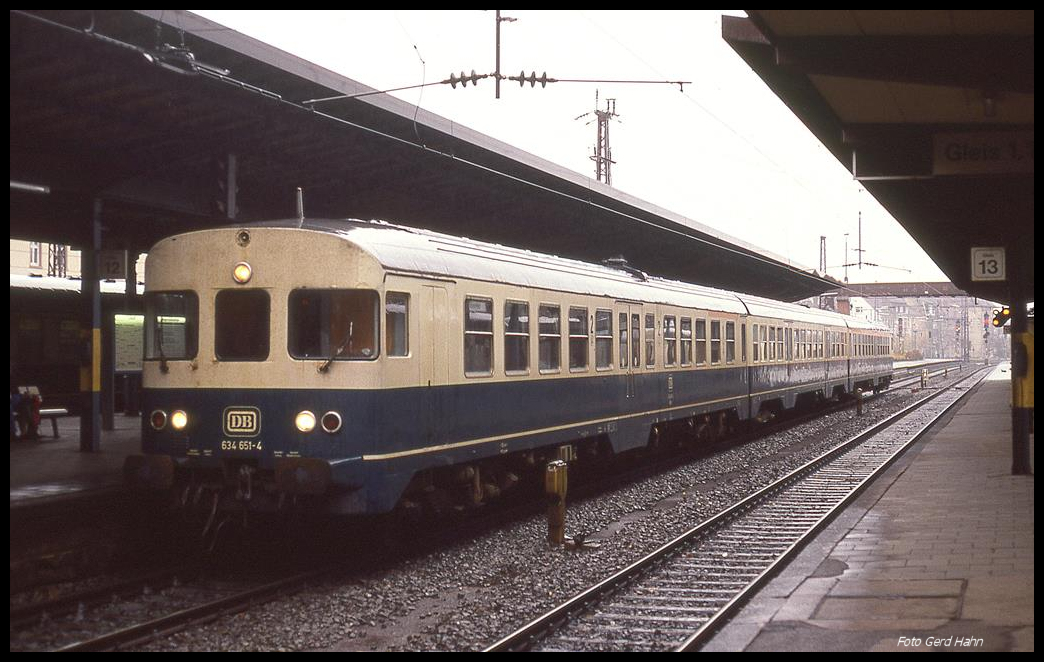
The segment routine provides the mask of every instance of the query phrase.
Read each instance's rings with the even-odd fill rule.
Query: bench
[[[56,438],[60,437],[56,420],[60,417],[69,416],[70,414],[68,410],[64,408],[41,408],[39,411],[40,421],[47,419],[51,420],[53,436]],[[25,398],[29,398],[37,403],[42,403],[42,398],[39,388],[35,386],[19,386],[18,391],[20,395]],[[38,428],[35,433],[39,436],[40,432]]]
[[[50,419],[52,426],[53,435],[55,438],[59,438],[59,434],[57,424],[57,418],[71,415],[68,410],[64,408],[50,408],[46,409],[41,409],[40,414],[41,422],[45,419]]]

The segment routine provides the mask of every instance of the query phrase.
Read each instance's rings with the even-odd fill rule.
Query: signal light
[[[155,410],[150,415],[150,423],[153,428],[158,431],[163,429],[167,422],[167,414],[161,410]]]
[[[992,323],[994,327],[1003,327],[1009,319],[1011,314],[1010,307],[1006,306],[999,310],[994,310],[994,315]]]
[[[328,411],[321,417],[321,425],[324,431],[331,434],[335,433],[340,430],[342,423],[342,417],[335,411]]]

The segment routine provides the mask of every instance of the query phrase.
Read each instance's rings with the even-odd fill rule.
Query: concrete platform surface
[[[101,432],[100,452],[84,453],[79,451],[79,417],[59,418],[59,438],[52,437],[50,421],[45,421],[40,430],[43,435],[39,440],[17,440],[10,443],[10,508],[37,503],[42,499],[50,500],[74,496],[80,493],[116,488],[122,485],[122,470],[124,459],[127,455],[140,452],[140,417],[117,414],[114,418],[114,430]]]
[[[892,651],[925,650],[1030,651],[1034,650],[1034,477],[1011,475],[1010,375],[1005,366],[999,367],[951,414],[945,425],[923,438],[822,532],[704,648],[708,651]]]

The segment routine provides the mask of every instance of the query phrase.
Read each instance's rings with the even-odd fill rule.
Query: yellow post
[[[545,475],[545,489],[548,499],[547,513],[548,525],[548,541],[551,546],[563,545],[565,537],[565,506],[567,487],[567,463],[561,460],[556,460],[548,463]]]

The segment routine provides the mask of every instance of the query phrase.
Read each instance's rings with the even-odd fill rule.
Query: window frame
[[[595,371],[602,371],[612,370],[614,366],[614,359],[613,348],[616,341],[613,328],[613,317],[614,311],[607,309],[601,309],[595,308],[595,315],[594,333],[595,337]],[[608,363],[604,365],[599,364],[600,353],[599,348],[604,342],[608,342]],[[604,314],[603,319],[608,319],[608,335],[599,335],[599,313]]]
[[[760,364],[762,361],[760,351],[760,325],[755,323],[752,326],[753,363]]]
[[[410,305],[411,297],[409,292],[391,291],[385,291],[385,298],[384,306],[385,316],[385,334],[383,338],[385,343],[384,354],[390,358],[408,358],[411,356],[410,351]],[[388,317],[392,314],[388,309],[389,301],[390,296],[400,296],[405,298],[405,307],[403,325],[405,354],[393,353],[391,344],[387,335],[393,328]],[[380,354],[380,348],[377,353]]]
[[[503,314],[504,326],[503,350],[504,356],[504,370],[506,376],[523,376],[531,374],[531,340],[532,318],[529,312],[530,308],[530,302],[507,298],[504,302],[504,310]],[[525,369],[508,368],[508,359],[512,354],[508,349],[508,338],[525,339],[521,342],[525,352]],[[508,306],[524,306],[526,320],[524,332],[509,330]]]
[[[694,318],[694,348],[695,354],[694,361],[694,365],[699,366],[709,365],[709,343],[707,317]],[[703,336],[701,338],[700,331],[702,325]]]
[[[272,299],[271,294],[268,290],[260,288],[227,288],[216,291],[213,301],[214,318],[213,331],[213,349],[215,358],[221,363],[259,363],[267,361],[271,357],[272,349]],[[225,340],[219,340],[219,335],[226,331],[222,327],[222,313],[218,310],[221,305],[221,300],[233,297],[245,298],[247,296],[263,296],[266,303],[264,307],[265,331],[265,348],[264,355],[251,355],[245,358],[241,356],[222,356],[220,346]],[[377,293],[377,302],[381,299]]]
[[[631,357],[631,370],[637,370],[642,368],[642,341],[641,337],[642,325],[642,318],[640,312],[631,312],[630,316],[631,340],[631,346],[630,351]]]
[[[677,317],[674,315],[665,315],[662,317],[663,331],[664,361],[664,367],[676,367],[678,364],[678,347],[677,343],[678,337]]]
[[[590,321],[588,315],[589,309],[585,306],[567,306],[568,360],[570,373],[582,373],[590,371],[590,353],[591,349],[590,336]],[[584,361],[582,366],[573,367],[574,351],[574,341],[583,341],[583,351],[580,355]],[[577,318],[581,321],[583,333],[573,334],[573,327],[574,311],[578,311]]]
[[[492,297],[477,295],[464,295],[463,343],[463,369],[465,377],[472,378],[490,377],[494,374],[495,366],[494,331],[494,301]],[[468,370],[468,336],[489,337],[489,371]],[[490,331],[474,330],[468,330],[468,324],[470,319],[468,303],[473,301],[489,303]]]
[[[681,317],[679,320],[679,337],[680,351],[679,362],[681,367],[689,367],[693,365],[693,329],[692,318],[688,317]],[[689,335],[686,340],[686,330]]]
[[[159,290],[146,292],[144,296],[143,361],[165,361],[192,360],[197,358],[199,354],[200,326],[199,309],[199,294],[193,290]],[[150,356],[150,346],[154,346],[155,336],[153,331],[152,340],[150,344],[149,300],[160,295],[190,295],[190,301],[192,306],[191,313],[193,317],[194,325],[192,336],[191,352],[187,332],[185,340],[185,352],[183,356],[167,356],[165,351],[162,356]],[[186,314],[186,331],[190,320]],[[156,315],[157,318],[169,315]]]
[[[710,365],[720,365],[723,363],[722,342],[722,319],[710,319],[710,326],[711,358]],[[717,348],[717,361],[714,360],[715,352]],[[717,336],[715,339],[715,327],[717,331]]]
[[[538,372],[541,374],[556,374],[562,372],[562,314],[561,316],[562,305],[555,303],[541,303],[537,305],[538,311],[537,319],[538,323]],[[557,348],[556,359],[557,357],[557,366],[553,367],[543,367],[543,347],[545,339],[556,344]],[[556,312],[556,317],[558,330],[557,334],[544,332],[542,319],[545,308]]]
[[[620,354],[619,358],[620,364],[620,369],[625,370],[629,368],[630,352],[628,312],[618,312],[618,318],[620,322],[619,335],[619,344]]]
[[[653,370],[656,366],[656,349],[655,345],[657,326],[656,313],[645,313],[645,331],[644,335],[645,357],[645,367]]]
[[[311,356],[295,354],[299,346],[294,344],[298,339],[291,315],[294,310],[292,302],[295,296],[308,292],[322,296],[342,292],[364,292],[372,295],[374,304],[374,326],[373,330],[374,350],[372,356],[337,356],[332,359],[336,361],[377,361],[382,354],[381,341],[382,330],[381,323],[382,298],[380,293],[377,289],[357,288],[321,288],[301,287],[290,290],[286,298],[286,322],[287,326],[286,345],[287,354],[292,360],[301,361],[326,360],[332,358],[327,355]],[[216,296],[215,298],[215,320],[216,318]]]
[[[725,347],[725,364],[727,365],[736,363],[736,330],[736,322],[733,320],[725,320],[725,335],[724,339]]]

